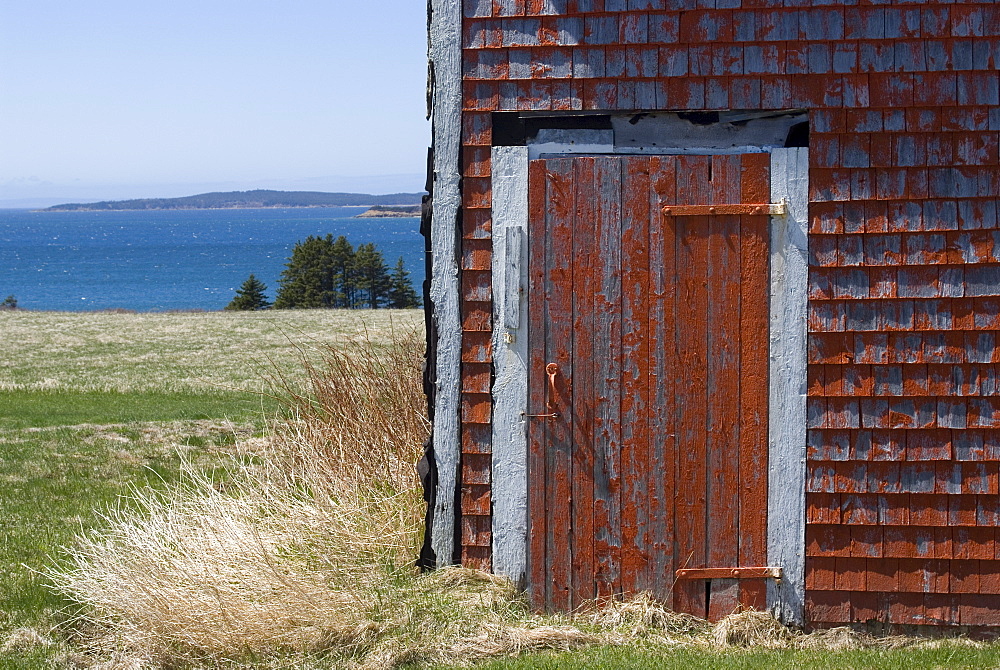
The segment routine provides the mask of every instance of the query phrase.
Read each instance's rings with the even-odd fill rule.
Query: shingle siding
[[[1000,625],[1000,566],[998,473],[1000,455],[1000,238],[997,201],[1000,180],[1000,3],[881,3],[787,0],[783,6],[757,0],[465,0],[462,256],[464,302],[461,527],[464,563],[489,569],[490,348],[490,112],[526,110],[808,109],[810,116],[810,253],[808,458],[807,617],[821,625],[880,619],[888,624]]]

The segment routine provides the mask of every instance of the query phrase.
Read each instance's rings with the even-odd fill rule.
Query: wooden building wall
[[[465,0],[462,30],[461,395],[460,554],[466,565],[490,569],[491,275],[491,113],[498,111],[808,109],[810,125],[809,430],[808,436],[807,617],[817,625],[872,620],[895,624],[1000,625],[1000,476],[1000,223],[996,206],[1000,185],[1000,3],[724,0]]]

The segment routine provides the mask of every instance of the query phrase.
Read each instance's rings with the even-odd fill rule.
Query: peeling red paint
[[[1000,57],[997,8],[991,3],[794,6],[774,7],[755,3],[732,9],[712,9],[692,0],[673,2],[669,8],[627,10],[600,0],[555,3],[538,0],[479,1],[464,24],[463,215],[464,360],[467,372],[463,449],[466,454],[488,454],[489,399],[484,384],[490,359],[490,172],[491,112],[517,110],[810,109],[809,453],[807,555],[808,614],[815,623],[831,625],[873,619],[896,624],[1000,626],[996,530],[1000,519],[996,469],[1000,459],[1000,210]],[[611,565],[614,541],[631,546],[649,535],[651,519],[636,515],[622,537],[609,539],[599,530],[615,510],[595,500],[596,512],[579,531],[593,535],[593,557],[568,565],[572,583],[593,571],[601,590],[621,588],[623,575]],[[488,566],[489,508],[470,500],[462,538],[464,561]],[[637,575],[668,568],[665,561],[621,550],[614,559]],[[636,386],[634,368],[627,412],[641,412],[657,392]],[[564,492],[588,501],[596,494],[575,476]],[[623,471],[617,484],[626,497],[648,496]],[[648,328],[673,328],[666,316],[650,314]],[[633,277],[631,299],[654,288]],[[573,342],[580,356],[593,351],[594,342]],[[654,489],[652,499],[660,506],[669,490]],[[644,344],[626,344],[641,355]],[[481,478],[482,463],[468,475]]]

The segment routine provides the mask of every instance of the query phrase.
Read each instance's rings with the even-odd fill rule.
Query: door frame
[[[783,579],[767,581],[767,607],[781,621],[802,625],[805,588],[805,528],[808,248],[808,152],[806,148],[770,149],[771,202],[787,202],[787,214],[770,216],[769,234],[770,260],[769,399],[768,433],[769,457],[767,545],[768,565],[783,567]],[[492,287],[494,311],[493,352],[495,373],[492,429],[493,569],[522,586],[526,586],[528,546],[528,446],[525,416],[528,412],[528,235],[528,174],[529,146],[494,146],[491,153],[493,206],[492,233]],[[562,158],[581,152],[568,147]],[[746,153],[745,147],[730,153]]]

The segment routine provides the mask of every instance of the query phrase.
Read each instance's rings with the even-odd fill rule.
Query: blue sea
[[[224,308],[242,282],[252,273],[268,286],[268,297],[273,300],[279,277],[295,243],[311,235],[343,235],[355,246],[372,241],[382,252],[390,269],[401,256],[418,293],[424,277],[423,245],[418,218],[353,219],[364,207],[321,208],[70,212],[45,212],[25,210],[0,210],[0,300],[9,295],[16,296],[19,306],[26,309],[76,311],[120,308],[139,311],[191,310],[218,310]]]

